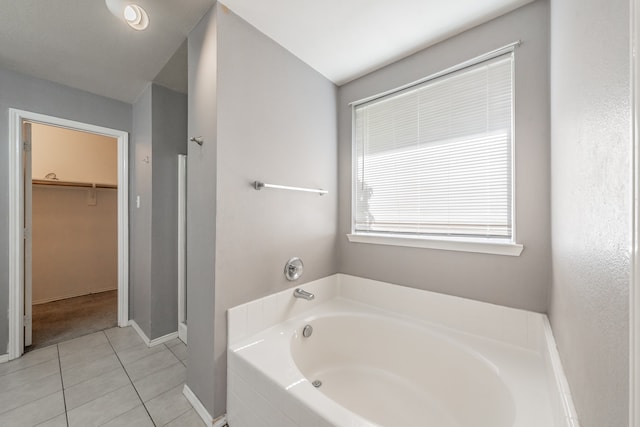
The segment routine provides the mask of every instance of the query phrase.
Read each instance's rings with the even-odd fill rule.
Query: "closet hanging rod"
[[[329,193],[327,190],[319,189],[314,189],[298,187],[286,186],[273,184],[269,184],[259,181],[255,181],[252,186],[257,190],[261,190],[264,188],[268,188],[285,190],[306,192],[315,193],[322,195]]]
[[[106,184],[98,184],[78,182],[58,181],[33,179],[31,184],[38,185],[58,186],[71,187],[75,187],[92,188],[95,186],[95,188],[118,189],[118,185]]]

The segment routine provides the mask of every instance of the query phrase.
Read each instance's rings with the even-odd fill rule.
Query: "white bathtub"
[[[390,426],[483,427],[553,427],[578,425],[546,316],[539,314],[343,275],[336,275],[300,286],[316,295],[313,302],[294,298],[292,289],[231,309],[228,314],[229,329],[228,374],[228,421],[230,427],[289,426],[312,427]],[[303,337],[302,331],[307,324],[314,328],[310,337]],[[323,382],[319,388],[311,384],[316,380]]]

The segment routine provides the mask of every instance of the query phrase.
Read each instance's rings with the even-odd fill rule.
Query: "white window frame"
[[[385,233],[357,233],[355,229],[356,195],[354,186],[357,179],[357,172],[354,161],[356,157],[355,130],[355,107],[374,100],[424,83],[494,58],[510,53],[514,55],[515,48],[520,45],[520,40],[497,49],[403,86],[351,103],[352,111],[352,166],[351,225],[351,233],[346,236],[351,243],[360,243],[434,249],[499,255],[518,256],[522,253],[524,246],[516,242],[517,228],[516,215],[515,166],[515,87],[512,105],[511,159],[512,169],[511,177],[512,231],[510,239],[491,239],[467,237],[455,237],[431,235],[409,235]],[[515,78],[511,81],[515,85]]]

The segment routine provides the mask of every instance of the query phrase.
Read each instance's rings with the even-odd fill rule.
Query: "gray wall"
[[[215,238],[215,273],[211,274],[209,264],[195,266],[192,254],[188,254],[189,361],[187,383],[214,416],[224,414],[226,405],[226,310],[231,307],[290,287],[283,274],[284,263],[291,257],[300,256],[305,263],[305,273],[299,284],[338,272],[335,245],[337,213],[336,87],[315,71],[224,7],[218,4],[208,22],[202,22],[190,38],[190,48],[197,43],[202,47],[199,64],[192,64],[193,56],[190,49],[190,71],[199,70],[194,77],[197,87],[210,85],[207,92],[192,94],[198,99],[190,99],[190,135],[209,133],[202,150],[193,144],[189,145],[189,202],[192,207],[194,194],[199,199],[218,198],[198,207],[206,210],[201,214],[190,212],[188,227],[197,232]],[[327,196],[272,190],[255,191],[250,184],[255,180],[287,185],[328,189]],[[196,255],[203,262],[212,262],[212,241],[208,240],[197,245],[190,241],[189,248],[206,252],[206,259]],[[194,308],[192,291],[207,299],[203,307]],[[215,317],[211,317],[211,289],[215,289]],[[206,352],[192,352],[192,345],[207,344]],[[213,120],[218,122],[203,131],[200,126]],[[206,325],[196,332],[192,325],[202,323],[203,318]],[[212,99],[217,99],[217,105],[207,105]],[[198,281],[191,272],[198,269]],[[208,392],[199,396],[196,388]],[[209,373],[214,361],[213,378]]]
[[[479,26],[343,86],[339,90],[339,166],[340,200],[338,244],[340,272],[483,301],[542,312],[547,309],[548,291],[551,282],[549,185],[550,180],[548,95],[548,80],[549,6],[547,0],[539,0],[480,26]],[[520,39],[524,43],[515,50],[515,179],[517,239],[525,248],[521,256],[516,257],[352,243],[345,238],[351,227],[351,110],[348,103],[400,86],[510,43]]]
[[[156,338],[177,331],[178,317],[178,267],[177,263],[178,243],[178,154],[187,154],[187,95],[153,84],[152,89],[152,127],[153,131],[152,182],[153,189],[152,206],[153,213],[152,222],[152,266],[151,279],[152,283],[151,304],[151,338]]]
[[[8,109],[15,108],[130,132],[132,128],[132,109],[131,105],[25,75],[0,69],[0,130],[0,135],[4,135],[0,142],[1,149],[4,154],[0,156],[0,192],[0,212],[9,212],[9,199],[8,172],[9,168]],[[0,235],[2,240],[0,244],[0,313],[7,313],[8,305],[9,277],[8,278],[9,265],[8,214],[0,215]],[[0,354],[6,353],[8,341],[8,316],[0,314]]]
[[[152,154],[152,85],[149,84],[133,105],[133,132],[130,145],[130,160],[129,164],[130,172],[129,206],[130,214],[129,222],[130,228],[129,256],[130,270],[130,318],[136,322],[148,337],[150,333],[151,313],[150,297],[151,293],[151,228],[152,206],[152,166],[150,162]],[[140,196],[140,207],[136,208],[136,199]],[[144,160],[148,158],[149,164]]]
[[[203,136],[204,144],[200,146],[193,142],[188,143],[187,174],[187,300],[188,322],[188,362],[186,383],[210,413],[214,414],[214,348],[215,268],[217,165],[217,21],[218,8],[214,7],[191,32],[188,38],[188,71],[189,75],[188,120],[188,136]]]
[[[133,105],[133,117],[134,131],[131,150],[130,227],[130,257],[131,317],[151,340],[177,331],[177,254],[178,212],[177,208],[178,154],[187,154],[187,96],[155,84],[150,84]],[[136,207],[136,196],[140,196],[140,208]]]
[[[629,2],[624,0],[551,0],[552,219],[553,279],[550,309],[550,319],[582,427],[622,427],[628,425],[628,321],[630,262],[631,201],[630,80],[630,65]]]
[[[218,55],[218,201],[216,252],[215,346],[216,386],[215,414],[224,413],[226,392],[226,311],[233,306],[283,290],[294,285],[284,277],[283,270],[286,261],[295,255],[301,257],[306,267],[299,284],[337,273],[336,243],[337,219],[337,164],[336,115],[337,91],[335,85],[233,13],[220,13]],[[250,185],[255,179],[270,183],[328,189],[328,195],[272,190],[257,191]]]

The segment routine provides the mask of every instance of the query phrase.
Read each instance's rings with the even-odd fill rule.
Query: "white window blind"
[[[444,236],[512,240],[512,155],[513,53],[510,52],[401,91],[354,106],[354,207],[353,230],[355,234],[385,233],[400,235]]]

